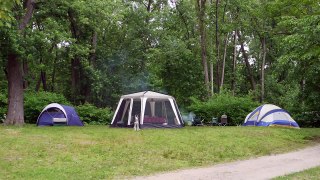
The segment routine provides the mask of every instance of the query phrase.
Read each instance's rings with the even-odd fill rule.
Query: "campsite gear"
[[[292,127],[299,128],[299,126],[293,119],[286,110],[283,109],[277,106],[270,104],[267,104],[260,106],[250,113],[247,116],[245,120],[243,125],[246,126],[279,126]]]
[[[185,126],[175,100],[172,96],[167,95],[150,91],[140,92],[121,96],[119,103],[114,115],[110,127],[134,127],[134,114],[140,114],[139,120],[140,122],[140,128],[147,128],[151,127],[160,128],[177,128]]]
[[[203,126],[204,124],[203,123],[204,119],[200,118],[202,117],[196,116],[195,116],[192,121],[192,126]]]
[[[57,125],[76,126],[82,126],[84,125],[82,121],[80,119],[77,113],[73,107],[64,105],[61,105],[57,103],[53,103],[48,105],[42,110],[37,120],[37,126],[52,126]]]
[[[138,115],[135,115],[134,129],[135,131],[139,131],[140,130],[139,127],[139,119]]]
[[[211,125],[214,126],[219,125],[218,120],[218,118],[214,117],[212,117]]]
[[[221,117],[219,125],[222,126],[226,126],[227,124],[227,115],[223,114]]]

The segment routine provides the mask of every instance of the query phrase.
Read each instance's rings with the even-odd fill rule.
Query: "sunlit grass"
[[[188,127],[181,129],[148,129],[136,132],[131,129],[118,129],[105,126],[65,127],[37,127],[29,125],[21,128],[0,126],[0,176],[6,179],[104,179],[128,177],[197,166],[206,166],[218,163],[284,152],[304,147],[311,144],[311,137],[320,135],[320,129],[303,129],[240,127]]]
[[[285,176],[278,177],[273,180],[319,180],[320,178],[320,165],[319,167],[313,168],[300,172],[295,173]]]

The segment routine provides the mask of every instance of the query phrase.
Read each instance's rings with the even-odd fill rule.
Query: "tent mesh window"
[[[144,118],[144,124],[149,124],[168,125],[178,125],[178,123],[175,114],[171,105],[170,101],[166,99],[148,99],[146,103]]]

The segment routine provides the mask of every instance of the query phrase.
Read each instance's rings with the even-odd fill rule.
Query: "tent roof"
[[[129,94],[121,96],[121,98],[139,98],[143,97],[152,98],[159,98],[163,99],[174,98],[171,96],[167,95],[159,93],[158,93],[151,91],[142,91],[144,92],[139,92],[131,94]]]
[[[67,113],[64,107],[61,105],[57,103],[52,103],[48,105],[44,108],[40,114],[40,115],[45,111],[51,108],[58,108],[59,109],[63,112],[67,119]]]

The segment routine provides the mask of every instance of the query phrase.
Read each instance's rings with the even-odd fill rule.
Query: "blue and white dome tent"
[[[44,108],[40,114],[37,121],[37,126],[53,126],[57,125],[76,126],[84,126],[83,122],[80,119],[76,111],[73,107],[59,104],[57,103],[51,103]]]
[[[277,106],[270,104],[266,104],[258,107],[255,110],[248,114],[245,120],[243,125],[246,126],[281,126],[299,128],[299,126],[293,119],[287,111]]]

